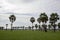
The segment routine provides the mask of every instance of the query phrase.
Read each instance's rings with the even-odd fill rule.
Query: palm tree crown
[[[35,18],[33,17],[32,16],[30,20],[32,23],[35,22]]]
[[[13,23],[16,19],[15,15],[10,15],[9,19],[11,20],[9,21]]]
[[[48,17],[45,13],[41,13],[40,18],[41,21],[46,23],[48,21]]]
[[[58,21],[56,20],[59,20],[59,15],[56,13],[52,13],[50,16],[50,23],[54,23]]]

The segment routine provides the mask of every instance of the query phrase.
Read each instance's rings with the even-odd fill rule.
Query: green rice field
[[[60,31],[53,32],[53,31],[44,32],[42,31],[38,31],[26,30],[12,30],[14,31],[8,30],[0,30],[0,40],[60,40]]]

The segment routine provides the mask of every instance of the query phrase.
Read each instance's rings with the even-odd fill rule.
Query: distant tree
[[[51,24],[48,25],[49,31],[51,27]]]
[[[26,26],[22,26],[22,27],[24,31],[24,27]]]
[[[11,23],[11,31],[12,29],[13,21],[14,23],[16,19],[15,15],[10,15],[9,19]]]
[[[56,13],[52,13],[50,16],[50,22],[54,29],[54,33],[56,29],[56,24],[54,24],[58,21],[56,20],[59,20],[59,15]]]
[[[7,31],[8,24],[6,24],[6,29]]]
[[[36,23],[35,25],[36,31],[38,27],[38,26]]]
[[[40,19],[43,24],[43,25],[47,25],[46,24],[48,20],[48,16],[44,13],[41,13],[40,18]],[[45,32],[47,32],[47,27],[46,26],[43,26]]]
[[[31,16],[30,21],[32,24],[32,30],[34,26],[33,25],[34,21],[35,23],[35,19],[36,18],[32,17]]]
[[[40,25],[41,21],[39,17],[37,20],[37,21],[39,24],[39,31],[41,29]]]
[[[0,27],[0,30],[3,30],[4,28],[5,27]]]
[[[30,31],[31,29],[30,25],[29,27],[28,27]]]

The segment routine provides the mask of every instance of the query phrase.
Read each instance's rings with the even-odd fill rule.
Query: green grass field
[[[2,32],[0,29],[0,40],[60,40],[60,32],[59,31],[55,32],[50,31],[52,32],[45,32],[39,31],[35,31],[23,30],[19,30],[11,31],[7,30],[6,32],[6,30],[2,30]]]

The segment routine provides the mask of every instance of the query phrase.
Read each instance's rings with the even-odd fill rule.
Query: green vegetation
[[[60,40],[60,31],[53,32],[51,31],[45,32],[41,31],[37,31],[25,30],[12,30],[14,31],[9,30],[5,31],[7,30],[0,30],[0,40]]]

